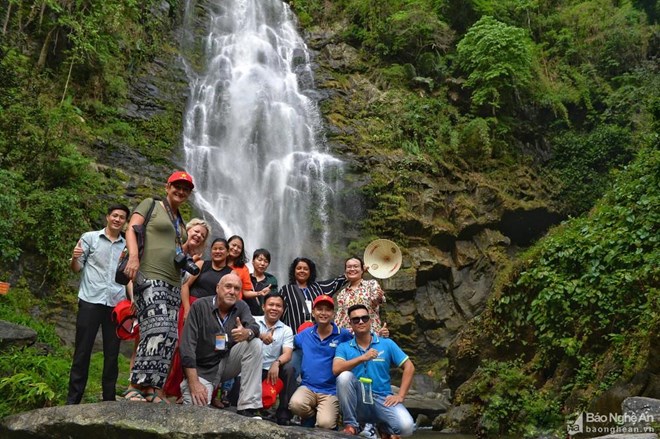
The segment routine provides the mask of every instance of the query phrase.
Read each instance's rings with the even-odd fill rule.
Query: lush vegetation
[[[35,298],[24,282],[11,288],[10,294],[0,297],[0,320],[31,327],[37,332],[37,339],[34,345],[27,347],[16,347],[0,352],[0,390],[3,395],[0,405],[0,417],[36,408],[64,404],[68,389],[68,380],[72,354],[71,349],[63,347],[52,325],[46,324],[40,319],[32,316],[42,312],[43,302]],[[101,353],[94,353],[92,358],[88,383],[82,402],[99,402],[101,398],[101,378],[103,367],[103,358]],[[120,376],[118,382],[118,391],[122,390],[122,383],[128,382],[128,359],[120,357]]]
[[[290,0],[305,27],[338,23],[339,38],[358,48],[368,64],[368,75],[383,93],[355,115],[361,119],[361,141],[437,161],[462,159],[472,169],[497,168],[530,155],[534,160],[543,162],[562,184],[555,194],[567,216],[585,213],[607,188],[609,170],[626,164],[649,135],[660,82],[654,55],[658,50],[657,6],[641,2],[598,0],[571,2],[495,0],[343,0],[330,3],[317,0]]]
[[[141,63],[151,58],[162,48],[158,35],[165,32],[169,23],[154,18],[153,7],[161,2],[127,0],[115,2],[101,2],[44,0],[46,1],[5,1],[0,8],[3,22],[0,50],[0,159],[0,198],[3,208],[0,218],[0,269],[8,270],[16,266],[22,256],[37,256],[41,264],[38,274],[30,273],[30,279],[38,278],[42,290],[56,290],[68,278],[67,261],[72,244],[83,230],[99,227],[107,204],[124,198],[121,186],[125,177],[113,170],[93,165],[90,147],[95,142],[124,142],[138,149],[142,148],[148,156],[164,156],[162,143],[167,139],[170,152],[172,128],[158,125],[158,120],[130,125],[121,117],[120,106],[124,104],[128,91],[127,81]]]
[[[38,332],[37,343],[32,347],[15,348],[0,353],[0,416],[35,408],[65,403],[72,352],[63,346],[53,327],[42,321],[48,310],[74,301],[75,293],[68,284],[70,273],[67,260],[77,239],[83,231],[100,228],[109,202],[126,201],[123,185],[127,177],[122,171],[95,164],[94,145],[125,144],[157,162],[167,162],[171,157],[173,131],[179,132],[180,121],[167,113],[148,121],[128,123],[121,110],[129,91],[128,82],[142,64],[167,48],[163,38],[172,24],[169,16],[158,14],[163,2],[125,0],[112,2],[51,0],[29,1],[0,2],[1,29],[0,42],[0,133],[0,279],[13,281],[10,293],[0,297],[0,319],[32,327]],[[102,355],[94,354],[85,401],[100,401]],[[122,359],[122,370],[127,370],[127,361]],[[177,5],[173,0],[172,13]]]
[[[593,399],[621,380],[625,382],[645,367],[654,336],[660,329],[660,247],[657,232],[660,225],[660,151],[657,144],[642,151],[635,161],[617,175],[616,182],[588,216],[571,220],[556,228],[545,238],[522,255],[516,265],[503,275],[502,287],[478,325],[483,337],[507,352],[527,352],[514,360],[486,360],[471,380],[459,390],[457,397],[461,402],[478,401],[483,410],[482,424],[490,433],[539,433],[537,429],[559,427],[559,403],[565,411],[576,412],[588,408]],[[534,401],[542,397],[546,403],[539,405]],[[547,410],[536,414],[534,407]],[[517,374],[525,379],[513,379]]]

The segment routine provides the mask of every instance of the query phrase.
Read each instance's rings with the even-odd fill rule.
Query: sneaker
[[[237,410],[237,412],[236,413],[242,416],[248,417],[261,420],[262,418],[259,414],[258,410],[256,409],[245,409],[243,410]]]
[[[369,423],[365,423],[359,435],[366,438],[372,439],[376,439],[378,438],[376,430],[374,424]]]
[[[342,431],[342,433],[349,435],[357,435],[358,433],[356,427],[350,425],[346,425]]]

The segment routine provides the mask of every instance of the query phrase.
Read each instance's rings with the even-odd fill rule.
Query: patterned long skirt
[[[146,280],[134,294],[140,330],[140,338],[133,368],[131,372],[131,384],[146,387],[162,388],[167,377],[178,337],[177,328],[178,314],[181,301],[180,289],[160,280]]]

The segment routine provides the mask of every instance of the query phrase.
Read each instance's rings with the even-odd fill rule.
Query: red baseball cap
[[[334,309],[334,303],[333,298],[327,295],[320,295],[314,299],[312,308],[314,308],[320,303],[327,303],[331,305]]]
[[[184,181],[188,182],[191,186],[194,189],[194,185],[193,181],[192,176],[184,171],[177,171],[173,173],[172,173],[168,179],[167,182],[169,184],[179,181]]]

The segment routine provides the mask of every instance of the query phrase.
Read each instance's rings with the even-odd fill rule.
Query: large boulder
[[[38,334],[31,328],[15,324],[0,320],[0,350],[4,350],[11,346],[18,346],[18,347],[31,345],[35,343]]]
[[[625,399],[622,404],[622,409],[624,416],[624,426],[642,429],[656,425],[660,422],[660,400],[658,399],[643,397],[631,397]]]
[[[80,405],[62,406],[40,409],[6,417],[0,423],[0,437],[7,439],[22,439],[29,438],[52,439],[91,438],[118,439],[147,438],[174,438],[178,439],[210,437],[229,437],[233,439],[260,439],[335,438],[347,436],[329,430],[294,427],[282,427],[267,421],[247,418],[225,410],[170,404],[153,404],[122,401]]]

